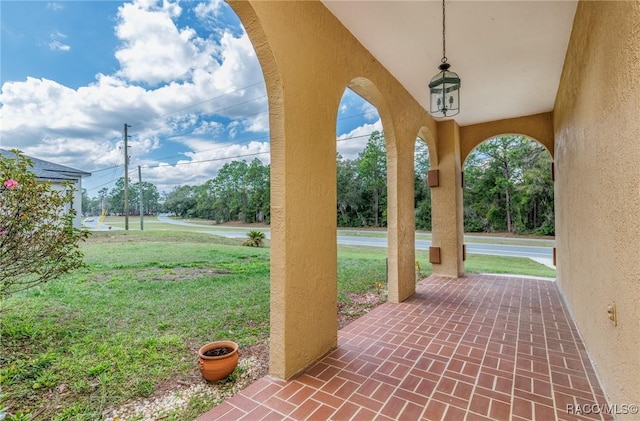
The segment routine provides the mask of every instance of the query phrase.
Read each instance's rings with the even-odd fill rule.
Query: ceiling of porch
[[[576,0],[554,1],[481,1],[452,1],[446,3],[446,54],[452,70],[458,73],[461,79],[461,112],[455,118],[461,126],[552,111],[577,4]],[[324,4],[343,24],[399,81],[422,106],[428,109],[428,82],[437,73],[442,55],[442,3],[438,1],[339,1],[323,0]]]

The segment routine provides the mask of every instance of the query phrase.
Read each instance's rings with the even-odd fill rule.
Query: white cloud
[[[224,125],[221,123],[213,121],[205,121],[200,123],[200,125],[194,129],[192,133],[196,135],[204,134],[209,133],[219,133],[223,131]]]
[[[59,41],[68,37],[59,31],[57,30],[50,34],[51,41],[48,45],[51,50],[56,51],[68,51],[72,48],[70,46]]]
[[[196,6],[194,10],[195,13],[198,18],[203,20],[207,20],[219,17],[221,14],[221,8],[223,4],[223,0],[212,0],[207,2],[201,3]]]
[[[269,129],[269,115],[266,109],[265,111],[251,117],[246,118],[244,121],[244,127],[246,131],[251,132],[267,132]]]
[[[56,30],[50,34],[50,37],[53,39],[63,39],[67,38],[67,35],[57,30]]]
[[[251,141],[245,144],[218,144],[195,139],[185,139],[181,140],[198,151],[184,153],[186,159],[179,160],[176,164],[148,161],[143,164],[149,167],[143,170],[143,178],[157,186],[159,191],[169,192],[176,186],[186,184],[200,184],[209,179],[214,178],[217,173],[225,164],[235,160],[244,160],[249,162],[256,158],[260,159],[264,164],[268,164],[270,160],[269,150],[270,146],[268,142]]]
[[[369,102],[365,100],[362,101],[361,109],[364,114],[365,119],[368,121],[374,121],[377,119],[379,119],[379,115],[376,107]]]
[[[130,124],[132,165],[143,163],[158,165],[156,161],[149,159],[150,153],[163,147],[166,139],[186,145],[185,161],[219,158],[268,151],[267,135],[268,119],[266,93],[259,64],[247,35],[224,31],[217,40],[205,38],[189,27],[178,27],[174,21],[183,12],[177,2],[146,0],[121,5],[115,32],[124,44],[114,53],[122,66],[111,74],[97,74],[94,82],[74,89],[49,79],[28,77],[23,81],[5,82],[0,93],[0,148],[20,148],[29,155],[89,171],[122,163],[122,132],[124,123]],[[212,161],[202,164],[181,165],[172,170],[171,165],[149,170],[154,176],[153,181],[166,186],[170,182],[162,180],[161,174],[171,172],[171,183],[181,184],[180,177],[185,177],[185,183],[197,176],[211,178],[225,161]],[[223,143],[246,132],[254,133],[261,141],[245,144],[239,141],[229,146]],[[51,40],[64,46],[65,35],[57,31],[51,34]],[[207,4],[209,14],[215,15],[217,7],[228,7],[223,3],[213,2]],[[216,122],[212,117],[224,117],[223,122]],[[269,153],[258,157],[268,162]],[[92,187],[90,179],[85,181],[85,187]],[[210,150],[205,155],[198,150]]]
[[[210,31],[214,38],[219,40],[224,32],[232,28],[234,33],[242,32],[243,30],[239,27],[231,25],[225,17],[223,10],[224,8],[228,7],[223,0],[210,0],[205,2],[200,3],[194,8],[194,12],[201,25],[205,26]]]
[[[56,40],[49,43],[49,48],[54,51],[68,51],[72,48],[69,45],[61,43],[60,41]]]
[[[369,139],[370,134],[375,131],[383,131],[381,120],[379,119],[373,123],[367,123],[354,129],[348,133],[338,136],[337,151],[346,159],[353,159],[357,158],[358,154],[364,150]]]
[[[260,81],[262,72],[254,50],[247,34],[245,33],[239,38],[234,37],[230,32],[225,32],[222,37],[220,47],[221,51],[222,63],[220,67],[216,72],[214,82],[217,89],[224,92],[228,92],[238,87],[248,86]],[[247,92],[250,94],[256,91],[254,88],[253,92]]]
[[[239,131],[241,125],[239,121],[232,121],[232,122],[228,124],[229,136],[231,139],[235,138]]]
[[[181,29],[177,28],[173,20],[182,14],[178,4],[165,1],[158,7],[155,2],[145,1],[132,2],[119,7],[119,21],[116,27],[116,34],[123,43],[122,47],[114,54],[121,66],[119,75],[130,81],[147,83],[151,85],[170,81],[187,79],[194,68],[208,68],[217,64],[211,57],[215,47],[213,43],[198,38],[194,30],[188,27]]]
[[[61,3],[57,2],[48,2],[47,4],[47,8],[54,11],[58,11],[63,9],[64,7],[65,6]]]

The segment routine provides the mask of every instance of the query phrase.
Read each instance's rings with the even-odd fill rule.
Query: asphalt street
[[[528,245],[524,246],[516,245],[477,243],[467,243],[467,253],[515,257],[524,257],[536,260],[542,259],[547,260],[552,260],[553,250],[551,247],[535,246]],[[165,216],[158,216],[158,220],[162,222],[186,226],[194,226],[208,228],[200,232],[232,238],[245,238],[249,229],[242,230],[237,228],[229,229],[222,229],[208,225],[201,225],[169,218]],[[370,237],[343,235],[337,235],[337,243],[341,245],[369,246],[376,247],[387,247],[387,238],[381,237]],[[416,249],[423,250],[428,250],[431,244],[429,240],[416,240]],[[266,230],[265,235],[268,239],[270,233]],[[486,240],[491,237],[481,237]]]

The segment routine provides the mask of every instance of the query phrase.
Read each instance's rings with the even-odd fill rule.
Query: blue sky
[[[259,159],[269,163],[269,140],[267,99],[261,70],[252,46],[236,15],[226,3],[216,0],[207,2],[138,0],[129,2],[101,1],[0,1],[1,44],[0,49],[0,148],[17,148],[32,156],[91,172],[93,176],[82,182],[90,196],[96,196],[100,188],[112,188],[115,180],[123,175],[123,124],[129,123],[131,167],[143,166],[143,178],[167,192],[181,184],[199,184],[214,176],[221,166],[233,159]],[[337,143],[339,152],[347,158],[355,158],[365,145],[368,133],[382,128],[375,108],[347,89],[338,113],[337,138],[351,138]],[[137,172],[131,171],[130,178],[137,180]]]

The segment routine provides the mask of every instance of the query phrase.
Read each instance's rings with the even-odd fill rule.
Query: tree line
[[[554,190],[552,176],[552,158],[543,146],[522,136],[512,135],[499,137],[485,142],[476,148],[467,160],[464,169],[465,188],[464,193],[464,219],[466,232],[505,232],[527,234],[554,235]]]
[[[264,164],[257,158],[249,163],[245,161],[233,161],[224,165],[219,171],[216,177],[207,181],[203,184],[194,186],[186,185],[178,186],[168,193],[160,193],[155,185],[149,182],[142,182],[143,207],[145,214],[156,214],[160,212],[169,212],[184,218],[202,218],[214,220],[220,223],[231,221],[240,221],[246,223],[269,222],[270,190],[270,166]],[[124,178],[120,177],[110,191],[106,188],[99,190],[97,197],[89,198],[85,190],[83,194],[83,214],[88,215],[98,215],[106,208],[109,214],[123,215],[125,206],[124,193]],[[129,215],[139,215],[140,183],[129,183]]]
[[[84,215],[100,215],[103,209],[106,209],[110,214],[123,215],[125,206],[124,181],[124,177],[120,177],[116,182],[114,187],[110,191],[106,188],[99,189],[97,197],[90,198],[87,191],[83,189],[82,194],[82,211]],[[163,207],[162,205],[161,194],[153,183],[143,181],[142,183],[133,183],[129,182],[129,215],[139,215],[140,192],[142,187],[143,208],[145,213],[152,215],[162,211]]]
[[[382,133],[375,131],[371,135],[365,148],[355,159],[345,159],[338,153],[337,160],[337,209],[338,227],[387,227],[387,171],[385,138]],[[429,156],[427,146],[422,142],[416,142],[414,177],[414,201],[416,209],[415,220],[417,229],[431,230],[431,200],[430,191],[426,184],[426,176],[429,166]]]
[[[551,177],[551,157],[544,147],[522,136],[502,136],[483,143],[470,154],[464,166],[464,224],[466,232],[504,232],[547,235],[554,235],[553,184]],[[185,218],[205,218],[221,223],[232,221],[250,223],[270,221],[270,167],[256,158],[252,162],[233,161],[224,165],[215,177],[200,185],[182,185],[165,194],[160,194],[153,184],[146,182],[141,183],[145,213],[170,212]],[[337,222],[339,227],[387,227],[387,181],[386,148],[384,135],[377,131],[372,133],[363,151],[355,159],[347,159],[337,154]],[[424,142],[417,140],[414,169],[415,215],[416,229],[431,231],[431,194],[426,178],[430,165],[428,150]],[[112,190],[102,189],[96,198],[83,200],[83,212],[96,214],[107,204],[110,213],[124,213],[124,179],[120,178]],[[136,214],[140,185],[132,182],[129,195],[131,214]]]
[[[504,232],[525,234],[554,235],[554,189],[551,175],[552,161],[550,155],[543,146],[523,136],[507,135],[486,141],[474,150],[467,159],[464,168],[464,227],[466,232]],[[339,156],[337,165],[338,187],[338,226],[353,227],[386,227],[387,186],[386,181],[386,154],[384,136],[378,132],[373,132],[363,152],[355,160],[346,160]],[[431,231],[431,192],[427,184],[426,175],[430,167],[428,150],[423,141],[416,141],[414,180],[415,223],[417,229]]]
[[[249,163],[245,161],[233,161],[224,165],[219,171],[216,177],[198,186],[181,186],[176,188],[167,195],[164,204],[164,209],[182,217],[193,217],[210,219],[220,223],[231,221],[238,221],[246,223],[264,222],[268,223],[270,215],[270,166],[263,163],[256,158]]]

